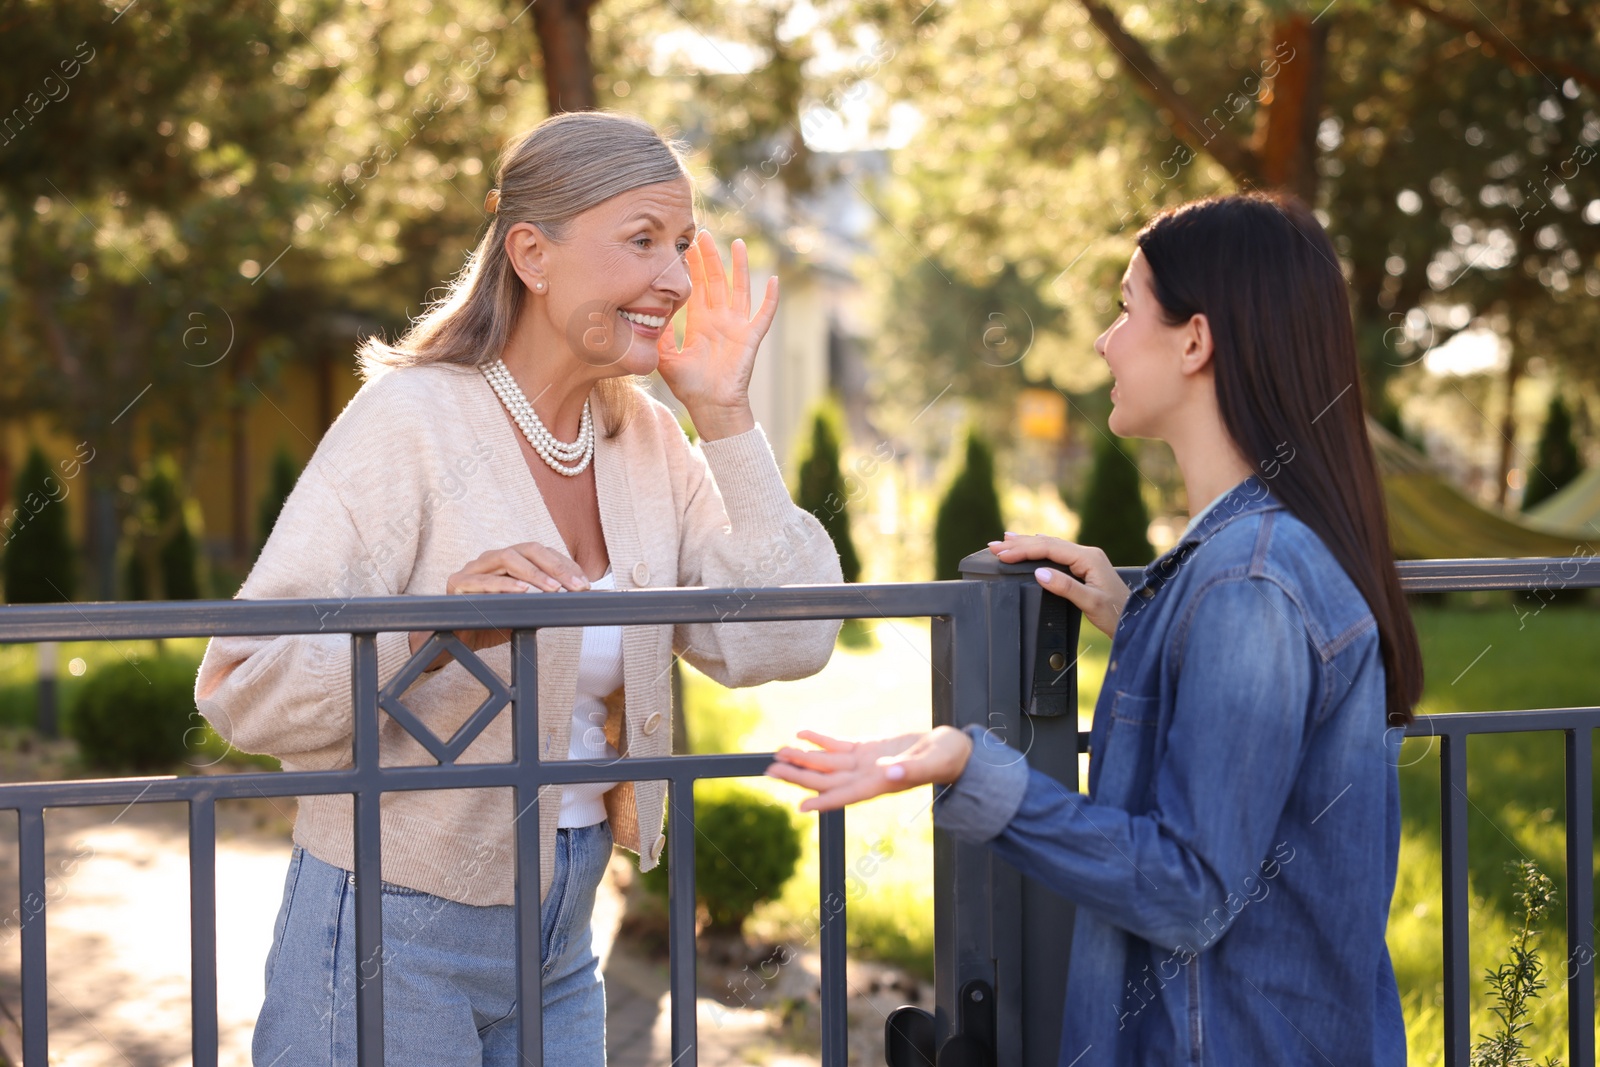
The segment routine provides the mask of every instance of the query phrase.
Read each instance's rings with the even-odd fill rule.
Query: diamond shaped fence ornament
[[[378,694],[378,705],[441,764],[452,764],[477,738],[482,731],[512,699],[512,694],[496,673],[452,633],[435,633],[413,654],[400,671]],[[461,725],[448,741],[442,741],[401,701],[400,695],[418,679],[439,652],[446,649],[487,691],[485,699]]]

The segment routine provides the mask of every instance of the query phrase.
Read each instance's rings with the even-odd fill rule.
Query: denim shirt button
[[[1110,662],[1108,670],[1112,671],[1116,670],[1117,662],[1114,658]]]
[[[1154,596],[1154,589],[1147,586],[1139,589],[1139,594],[1147,600]]]

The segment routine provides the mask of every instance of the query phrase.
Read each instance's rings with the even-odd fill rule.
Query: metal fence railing
[[[536,631],[547,627],[721,622],[729,626],[784,619],[938,617],[956,634],[983,627],[980,599],[969,582],[918,585],[809,587],[772,590],[675,590],[591,593],[580,597],[437,596],[328,601],[300,600],[11,606],[0,610],[0,643],[345,632],[351,634],[354,729],[351,766],[337,770],[0,784],[0,809],[17,812],[21,900],[21,942],[23,1067],[46,1067],[49,1054],[47,999],[45,809],[58,807],[178,802],[188,805],[190,838],[192,1047],[195,1067],[214,1067],[217,1061],[216,803],[227,799],[343,793],[354,796],[355,951],[359,978],[356,997],[358,1061],[364,1067],[383,1064],[383,1020],[380,797],[388,791],[500,787],[514,790],[520,1056],[525,1063],[542,1063],[538,792],[546,784],[635,780],[666,780],[671,824],[668,851],[672,1063],[686,1067],[696,1063],[695,846],[693,784],[697,779],[761,775],[770,754],[681,755],[610,762],[542,761],[538,758]],[[846,1045],[844,812],[820,818],[820,896],[839,906],[822,909],[822,1059],[830,1067],[845,1067]],[[483,682],[491,695],[451,739],[436,738],[406,710],[401,695],[408,683],[446,645]],[[439,760],[436,766],[380,766],[378,748],[380,706]],[[509,763],[461,765],[454,762],[480,731],[510,706],[514,757]],[[439,631],[381,691],[377,683],[378,632]],[[512,631],[509,686],[449,634],[466,628]],[[970,665],[942,667],[945,676],[964,679]]]
[[[746,624],[784,619],[931,618],[932,722],[989,725],[1025,741],[1031,765],[1077,789],[1077,758],[1088,737],[1077,729],[1075,657],[1079,617],[1039,593],[1027,567],[995,566],[990,556],[958,582],[723,590],[596,592],[577,597],[442,596],[365,599],[31,605],[0,609],[0,643],[342,632],[352,636],[352,765],[339,770],[0,784],[0,809],[17,812],[21,900],[21,934],[23,1067],[45,1067],[48,1059],[45,810],[53,807],[170,802],[188,805],[190,841],[193,1064],[208,1067],[217,1063],[216,803],[235,798],[347,793],[354,797],[358,1061],[364,1067],[383,1063],[380,797],[388,791],[498,787],[514,790],[520,1053],[523,1063],[542,1064],[539,921],[539,790],[549,783],[667,781],[671,1051],[673,1067],[693,1067],[697,1056],[693,784],[697,779],[761,775],[770,754],[684,755],[605,763],[538,759],[537,630],[592,625]],[[979,848],[936,835],[934,861],[936,1007],[923,1043],[962,1045],[960,1063],[1055,1064],[1073,907]],[[1593,1067],[1594,1055],[1592,739],[1600,707],[1420,716],[1406,734],[1440,738],[1446,1063],[1466,1067],[1469,1047],[1466,738],[1472,734],[1561,730],[1566,740],[1569,1064]],[[819,819],[822,1065],[844,1067],[847,1059],[844,813]],[[1436,561],[1401,564],[1407,591],[1600,587],[1600,559]],[[436,738],[409,713],[400,699],[408,680],[446,644],[484,682],[490,696],[451,739]],[[435,636],[382,691],[377,684],[377,633],[498,629],[512,632],[509,685],[449,636]],[[380,709],[413,734],[440,762],[429,766],[379,766]],[[514,756],[508,763],[459,765],[454,761],[489,722],[510,709]]]
[[[1445,1067],[1467,1067],[1470,1057],[1470,997],[1473,982],[1469,964],[1467,738],[1472,735],[1558,731],[1563,734],[1566,825],[1567,980],[1569,1063],[1573,1067],[1595,1067],[1593,764],[1593,732],[1600,723],[1600,707],[1457,713],[1418,716],[1405,736],[1439,738],[1444,942],[1443,946]],[[1527,592],[1544,602],[1543,594],[1600,586],[1600,557],[1576,557],[1565,559],[1427,561],[1400,564],[1403,587],[1409,592],[1508,590]]]

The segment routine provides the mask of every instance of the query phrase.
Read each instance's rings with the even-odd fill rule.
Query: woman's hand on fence
[[[1003,562],[1012,563],[1044,559],[1066,566],[1072,573],[1066,574],[1053,568],[1036,569],[1036,579],[1043,588],[1072,602],[1094,626],[1109,635],[1114,633],[1130,591],[1101,549],[1043,535],[1019,535],[1007,532],[1003,541],[990,542],[989,547]]]
[[[685,334],[682,349],[677,348],[672,329],[664,329],[658,339],[658,369],[664,381],[687,410],[700,438],[712,440],[745,432],[756,424],[747,399],[757,348],[773,322],[778,304],[777,276],[769,277],[761,306],[752,319],[749,269],[744,241],[733,241],[731,275],[726,271],[711,233],[701,230],[685,254],[693,289],[686,305]]]
[[[590,583],[582,569],[563,553],[534,542],[527,542],[485,552],[448,577],[445,590],[446,594],[551,592],[589,589]],[[455,630],[455,636],[470,650],[477,651],[508,642],[511,632],[499,629]],[[417,631],[409,634],[411,652],[415,654],[431,636],[430,632]],[[444,666],[451,658],[446,649],[426,669],[432,671]]]
[[[953,783],[964,770],[972,750],[972,740],[963,732],[944,725],[931,731],[853,742],[805,730],[796,735],[817,748],[782,747],[775,754],[775,760],[764,773],[817,793],[800,804],[800,811],[830,810],[888,793],[932,783]]]

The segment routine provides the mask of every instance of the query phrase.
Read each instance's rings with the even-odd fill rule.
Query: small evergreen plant
[[[1526,471],[1526,486],[1521,507],[1527,510],[1553,495],[1572,481],[1584,470],[1573,436],[1571,416],[1561,396],[1556,394],[1551,400],[1536,451],[1534,469]]]
[[[966,443],[964,464],[951,483],[937,510],[935,526],[935,580],[958,579],[960,559],[1003,537],[1004,527],[996,484],[993,452],[987,442],[974,431],[969,431]]]
[[[16,482],[14,510],[5,529],[4,578],[7,603],[57,603],[70,601],[75,593],[78,574],[78,562],[69,531],[69,515],[65,501],[66,485],[37,446],[31,448]]]
[[[165,772],[178,765],[205,734],[194,700],[194,682],[198,662],[173,654],[111,661],[95,668],[78,693],[69,727],[84,762],[92,768],[111,771],[131,770]]]
[[[746,786],[724,780],[697,782],[694,808],[696,896],[708,919],[707,931],[737,936],[757,905],[777,898],[796,870],[801,854],[801,834],[786,806]],[[668,890],[667,856],[664,852],[659,865],[641,876],[646,888],[665,898]]]
[[[260,504],[258,520],[259,540],[256,552],[265,544],[298,478],[299,468],[287,449],[280,446],[274,455],[269,472],[267,489]]]
[[[204,595],[199,537],[200,519],[198,505],[184,495],[176,464],[167,456],[148,463],[134,508],[125,528],[128,535],[124,573],[127,596],[131,599],[197,599]]]
[[[1115,566],[1142,566],[1154,560],[1154,552],[1148,538],[1149,517],[1141,492],[1141,476],[1135,463],[1112,434],[1104,432],[1096,442],[1091,469],[1082,500],[1081,521],[1076,539],[1079,543],[1101,548]]]
[[[831,405],[822,405],[813,413],[809,447],[799,466],[796,504],[816,517],[833,541],[838,553],[844,582],[859,581],[861,564],[853,542],[848,504],[849,494],[840,464],[840,438],[837,415]]]
[[[1554,883],[1531,861],[1525,860],[1510,866],[1520,885],[1516,896],[1521,923],[1510,944],[1510,960],[1497,968],[1486,970],[1485,979],[1496,1002],[1491,1010],[1500,1022],[1495,1033],[1482,1035],[1471,1051],[1470,1067],[1533,1067],[1533,1060],[1526,1055],[1525,1035],[1532,1025],[1529,1005],[1545,987],[1544,966],[1538,952],[1539,924],[1556,898]],[[1547,1058],[1541,1067],[1560,1067],[1560,1060]]]

